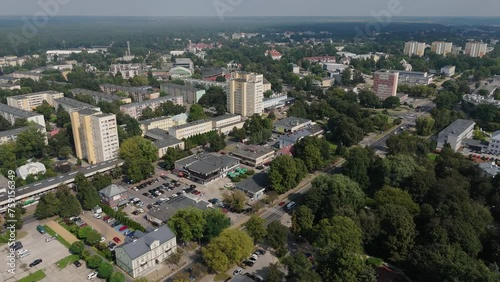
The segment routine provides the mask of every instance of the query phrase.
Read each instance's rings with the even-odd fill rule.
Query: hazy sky
[[[235,16],[369,16],[383,10],[389,10],[388,5],[400,5],[391,10],[394,16],[500,16],[500,0],[494,0],[306,0],[300,1],[294,0],[163,0],[0,0],[0,15],[33,15],[44,10],[39,3],[59,3],[55,15],[87,15],[110,16]]]

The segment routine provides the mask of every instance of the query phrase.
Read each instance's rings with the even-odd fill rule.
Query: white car
[[[97,219],[100,219],[101,217],[101,215],[99,214],[94,214],[93,217]]]
[[[106,239],[105,237],[101,237],[100,243],[104,242]]]
[[[233,276],[237,276],[237,275],[241,274],[242,270],[242,268],[238,268],[233,272]]]
[[[88,280],[92,280],[96,278],[98,274],[97,272],[94,272],[90,273],[87,277]]]

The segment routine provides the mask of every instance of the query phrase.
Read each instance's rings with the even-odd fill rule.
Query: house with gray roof
[[[156,266],[162,265],[164,261],[177,251],[176,236],[167,225],[164,225],[130,242],[115,248],[116,264],[117,266],[134,278],[144,276],[154,270]]]
[[[312,121],[307,119],[295,117],[288,117],[274,123],[274,126],[273,131],[274,131],[281,134],[288,133],[292,133],[297,131],[312,124]]]
[[[127,203],[128,201],[128,192],[126,188],[115,184],[112,184],[107,187],[102,189],[99,191],[99,195],[101,199],[101,202],[111,207],[116,207],[121,206]]]
[[[254,200],[258,199],[263,195],[265,190],[270,186],[270,182],[268,174],[264,172],[253,175],[251,178],[249,178],[244,180],[238,183],[236,186],[237,189],[241,190]]]

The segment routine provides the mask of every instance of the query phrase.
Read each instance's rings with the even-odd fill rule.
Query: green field
[[[62,269],[76,261],[79,260],[79,255],[72,254],[60,260],[56,263],[58,267]]]
[[[19,280],[16,282],[32,282],[39,281],[46,277],[46,274],[41,270],[39,270],[31,274],[26,277]]]
[[[65,240],[65,239],[58,235],[56,239],[58,241],[66,247],[68,248],[72,245],[70,243]],[[46,231],[49,235],[54,236],[58,234],[50,228],[46,225],[44,225],[44,227]]]
[[[427,156],[429,159],[434,161],[436,159],[438,155],[433,153],[429,153]]]

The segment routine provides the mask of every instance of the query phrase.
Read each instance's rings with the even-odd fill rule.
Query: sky
[[[168,16],[225,16],[229,17],[244,16],[364,16],[373,17],[377,15],[406,16],[470,16],[499,17],[500,1],[496,0],[20,0],[0,0],[0,15],[24,15],[29,16],[47,14],[51,16],[67,16],[71,15],[88,16],[147,16],[151,17]],[[50,9],[44,8],[42,3],[49,3],[57,5],[49,5]]]

